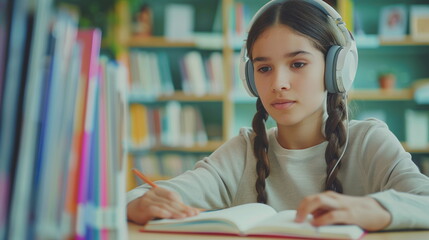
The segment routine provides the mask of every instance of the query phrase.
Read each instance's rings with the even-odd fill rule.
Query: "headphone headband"
[[[341,46],[335,45],[330,48],[327,54],[326,60],[325,79],[325,84],[329,93],[345,93],[350,89],[356,73],[358,60],[356,44],[352,35],[346,27],[339,13],[331,6],[327,3],[321,0],[301,0],[311,4],[319,9],[334,21],[337,28],[338,28],[345,40],[345,45]],[[246,45],[247,40],[244,40],[240,55],[240,77],[242,80],[245,88],[249,94],[249,95],[257,97],[258,96],[253,76],[253,65],[248,57]],[[248,32],[251,29],[255,21],[269,8],[274,5],[288,1],[289,0],[271,0],[259,9],[250,21]]]

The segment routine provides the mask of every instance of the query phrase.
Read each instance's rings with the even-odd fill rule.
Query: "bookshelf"
[[[354,28],[359,54],[359,67],[354,86],[355,90],[350,93],[350,98],[355,110],[354,117],[358,118],[371,116],[371,114],[382,117],[392,131],[403,144],[404,148],[412,154],[414,159],[424,172],[429,173],[422,167],[429,157],[429,148],[422,146],[415,147],[408,144],[407,140],[420,137],[429,134],[421,131],[416,135],[409,135],[410,127],[416,127],[407,116],[410,110],[422,114],[429,114],[429,108],[427,104],[418,103],[415,99],[415,93],[418,81],[429,77],[429,72],[425,60],[429,53],[429,39],[417,41],[413,38],[410,28],[412,15],[410,9],[413,4],[428,5],[429,1],[410,1],[406,3],[399,1],[372,1],[366,0],[362,1],[350,0],[354,16],[359,19],[360,29]],[[390,40],[380,36],[379,18],[383,9],[394,4],[404,4],[407,15],[407,27],[404,37],[398,40],[394,39]],[[390,71],[396,75],[396,85],[394,89],[380,89],[377,82],[377,74],[384,71]],[[344,10],[341,14],[348,14]],[[361,31],[365,34],[356,34]],[[353,26],[357,27],[355,22]]]
[[[143,49],[149,51],[167,51],[174,62],[179,60],[176,56],[192,50],[200,52],[203,56],[207,56],[210,51],[217,51],[222,54],[223,68],[224,90],[222,94],[211,94],[197,95],[187,93],[181,89],[176,89],[173,93],[160,95],[155,97],[148,97],[131,91],[128,100],[130,104],[137,103],[151,106],[164,104],[174,100],[183,104],[193,104],[202,107],[214,107],[222,117],[218,121],[222,134],[212,141],[208,141],[206,146],[192,147],[173,147],[156,145],[141,149],[131,146],[132,155],[140,156],[153,153],[158,154],[173,153],[177,154],[202,153],[209,154],[220,144],[238,133],[239,128],[243,126],[250,126],[255,110],[255,99],[248,97],[243,88],[238,76],[238,57],[243,37],[243,30],[253,14],[263,5],[264,1],[245,0],[241,1],[229,0],[208,1],[208,6],[202,6],[191,0],[184,2],[202,8],[200,16],[208,11],[221,10],[221,29],[216,31],[200,24],[194,28],[213,36],[210,47],[201,45],[196,33],[194,39],[183,41],[169,40],[163,33],[163,20],[158,20],[154,25],[155,29],[152,37],[134,37],[130,32],[130,21],[132,13],[132,8],[123,6],[119,14],[124,19],[128,19],[128,24],[121,25],[120,30],[128,33],[121,36],[125,52],[129,53],[133,49]],[[427,55],[429,51],[429,41],[414,41],[409,33],[402,41],[387,41],[379,38],[377,30],[379,11],[381,7],[392,3],[388,1],[371,2],[366,0],[362,2],[349,0],[345,1],[333,1],[349,26],[357,26],[353,21],[352,11],[366,12],[362,24],[366,35],[356,35],[360,58],[358,73],[354,84],[354,88],[349,95],[353,118],[359,118],[373,114],[376,118],[380,112],[391,129],[406,146],[405,117],[405,110],[409,109],[428,110],[428,108],[415,103],[414,98],[414,82],[420,79],[427,78],[429,74],[426,62]],[[397,77],[396,88],[388,90],[379,89],[376,75],[387,68],[397,70]],[[429,150],[425,148],[406,148],[418,157],[429,155]],[[154,9],[154,14],[171,3],[179,3],[174,0],[166,0],[159,3]],[[212,13],[207,15],[207,21],[214,21]],[[269,120],[267,125],[274,127],[275,123]],[[172,74],[180,75],[179,71],[172,70]],[[408,4],[422,3],[418,1],[412,1]],[[238,14],[245,9],[246,14]],[[157,176],[163,178],[168,178],[168,176]],[[243,16],[238,19],[237,15]]]
[[[180,146],[172,146],[162,140],[162,135],[170,135],[161,133],[161,140],[150,141],[149,145],[136,143],[136,139],[129,139],[127,144],[132,162],[137,166],[144,163],[136,163],[136,159],[151,155],[161,156],[169,154],[182,155],[192,155],[205,156],[217,149],[221,144],[231,137],[231,131],[233,104],[230,99],[229,91],[231,80],[229,76],[232,50],[226,46],[229,42],[227,28],[230,8],[227,6],[233,3],[229,0],[212,0],[203,2],[194,0],[182,1],[169,0],[155,3],[148,1],[141,1],[140,4],[148,4],[152,12],[153,33],[148,36],[136,36],[133,32],[133,17],[139,6],[132,2],[120,1],[115,12],[119,18],[118,25],[112,28],[114,32],[123,32],[122,36],[116,40],[129,60],[131,80],[136,75],[136,67],[132,66],[141,57],[135,57],[136,53],[163,54],[168,58],[169,68],[159,69],[159,72],[170,72],[170,80],[173,84],[173,91],[165,92],[161,90],[159,94],[146,93],[137,86],[131,83],[129,92],[128,103],[133,106],[137,105],[144,106],[149,111],[159,111],[162,115],[170,105],[179,105],[182,110],[187,106],[194,107],[201,115],[208,140],[202,143],[196,141],[194,145]],[[194,33],[192,38],[183,40],[173,39],[169,35],[166,24],[170,20],[165,15],[165,11],[178,4],[190,8],[194,15]],[[209,77],[209,81],[220,81],[218,91],[215,85],[206,86],[204,90],[187,89],[183,81],[188,76],[191,85],[201,84],[192,82],[192,76],[183,75],[183,66],[179,65],[190,51],[195,55],[200,55],[203,62],[205,75]],[[213,65],[210,73],[207,67],[212,54],[216,54],[217,66]],[[175,120],[180,122],[177,127],[184,129],[183,116],[175,116]],[[156,174],[156,178],[169,178],[168,174]],[[198,62],[193,61],[192,68],[198,68]],[[155,125],[148,123],[148,130]],[[143,121],[135,119],[135,123]],[[151,119],[148,115],[145,119]]]

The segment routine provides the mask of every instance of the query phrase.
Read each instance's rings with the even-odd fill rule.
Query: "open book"
[[[186,233],[214,234],[247,236],[280,237],[295,237],[319,239],[360,239],[364,234],[364,230],[355,225],[333,225],[318,227],[312,226],[308,221],[301,223],[294,222],[296,211],[292,210],[277,212],[271,207],[267,205],[258,203],[250,203],[225,209],[212,211],[203,212],[196,216],[182,219],[172,219],[152,220],[146,225],[142,231],[153,232]]]

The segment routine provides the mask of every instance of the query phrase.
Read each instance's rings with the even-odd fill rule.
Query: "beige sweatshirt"
[[[349,142],[342,160],[342,164],[338,177],[343,186],[344,194],[355,196],[370,195],[382,204],[392,215],[392,223],[385,229],[403,229],[422,228],[429,229],[429,178],[421,173],[411,158],[394,135],[383,122],[373,119],[362,121],[350,121],[349,126]],[[186,204],[196,207],[207,209],[219,209],[256,201],[257,194],[255,189],[256,173],[256,160],[253,154],[253,130],[249,128],[242,128],[239,135],[229,140],[209,156],[198,162],[194,169],[168,181],[160,181],[156,184],[178,193]],[[266,180],[267,204],[278,210],[295,209],[305,196],[322,192],[326,174],[326,165],[324,157],[327,142],[305,149],[297,150],[290,150],[282,148],[276,140],[277,127],[268,130],[269,148],[269,158],[271,166],[270,176]],[[127,193],[127,201],[129,202],[141,196],[150,188],[146,185],[142,185]]]

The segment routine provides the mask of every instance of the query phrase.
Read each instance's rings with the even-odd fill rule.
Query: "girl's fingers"
[[[320,226],[334,224],[349,224],[350,218],[350,217],[347,211],[339,210],[331,210],[333,211],[328,211],[323,214],[317,216],[313,216],[313,220],[311,221],[312,225],[316,226]]]
[[[355,224],[369,231],[374,231],[383,229],[390,223],[391,219],[390,213],[374,199],[370,197],[358,197],[348,196],[332,192],[326,192],[306,197],[298,207],[295,222],[303,222],[310,213],[314,217],[311,221],[312,225],[317,226],[336,224]]]
[[[324,213],[340,207],[338,202],[335,196],[330,193],[326,192],[327,193],[318,194],[306,197],[302,201],[297,209],[297,214],[295,220],[297,222],[302,222],[306,219],[309,214],[312,214],[317,216],[322,214]]]
[[[163,188],[158,187],[153,189],[147,193],[149,198],[147,204],[150,206],[156,206],[161,209],[167,210],[170,214],[169,218],[182,218],[195,215],[199,213],[199,211],[184,204],[181,200],[179,196],[175,193]],[[161,217],[160,215],[155,217]]]
[[[164,188],[158,187],[151,189],[156,195],[162,198],[171,200],[172,201],[181,201],[180,196],[177,194]]]
[[[147,210],[149,214],[150,217],[151,215],[151,218],[147,220],[151,220],[154,218],[170,218],[172,217],[172,213],[169,211],[165,209],[155,205],[150,205]]]
[[[196,215],[200,212],[198,209],[190,207],[186,205],[181,201],[180,196],[175,193],[165,189],[159,187],[155,187],[150,190],[140,197],[129,203],[127,207],[127,215],[128,219],[140,224],[145,224],[149,221],[155,218],[167,218],[174,219],[187,217]]]

